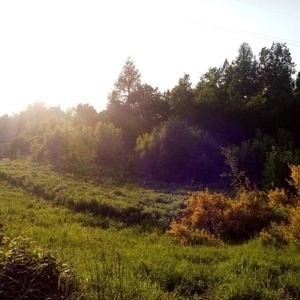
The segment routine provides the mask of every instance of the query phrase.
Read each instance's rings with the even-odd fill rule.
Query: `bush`
[[[2,235],[1,238],[0,275],[1,299],[65,299],[68,297],[75,296],[76,289],[75,280],[70,270],[64,270],[62,265],[57,263],[54,257],[45,249],[34,247],[32,242],[25,238],[20,237],[11,239]]]
[[[260,232],[264,228],[270,224],[272,216],[272,211],[270,207],[267,203],[263,193],[256,190],[248,191],[244,190],[237,195],[236,199],[232,200],[231,205],[231,209],[226,213],[226,218],[228,218],[229,226],[228,230],[229,238],[234,239],[247,239]]]
[[[177,182],[200,181],[204,183],[213,182],[220,175],[215,170],[218,165],[217,157],[221,158],[218,147],[209,134],[205,132],[201,129],[190,125],[185,121],[174,119],[167,122],[154,130],[151,135],[145,134],[137,139],[136,151],[139,153],[140,172],[142,176],[151,178],[166,182]]]
[[[198,243],[202,244],[206,242],[211,245],[210,239],[214,243],[216,239],[220,238],[224,240],[244,240],[259,232],[269,224],[271,220],[271,209],[263,199],[263,195],[256,191],[244,191],[239,194],[236,199],[232,199],[220,193],[210,193],[206,190],[197,193],[191,196],[185,203],[187,207],[182,213],[182,217],[178,223],[172,223],[168,234],[173,236],[182,243]]]
[[[263,245],[272,245],[277,247],[280,246],[285,245],[289,243],[289,239],[288,228],[285,224],[279,224],[272,222],[271,225],[267,231],[267,229],[263,229],[260,233],[259,238]]]
[[[182,244],[199,245],[215,246],[219,246],[223,245],[223,242],[219,239],[205,230],[203,229],[200,230],[196,229],[192,231],[185,225],[179,224],[175,222],[171,224],[171,228],[168,232],[168,234],[174,237],[178,242]]]
[[[292,198],[287,195],[284,189],[275,188],[275,190],[271,190],[269,191],[267,196],[268,196],[269,203],[271,207],[280,207],[289,205],[293,204]]]
[[[299,243],[300,241],[300,206],[296,206],[298,207],[292,209],[290,213],[290,217],[289,220],[290,222],[289,227],[289,231],[291,235],[291,241],[295,243]]]
[[[300,194],[300,165],[296,166],[297,165],[289,165],[291,171],[291,175],[292,181],[290,182],[289,183],[294,186],[296,190],[298,195]]]
[[[113,124],[106,124],[99,122],[96,126],[95,130],[96,148],[96,161],[101,164],[108,165],[122,165],[124,161],[124,147],[120,129],[116,128]]]

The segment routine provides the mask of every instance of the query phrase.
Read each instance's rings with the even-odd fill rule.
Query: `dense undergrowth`
[[[141,221],[129,223],[113,216],[92,213],[90,209],[74,210],[75,206],[69,204],[70,199],[85,201],[92,197],[101,203],[107,203],[121,210],[139,204],[145,210],[155,207],[160,213],[157,217],[165,221],[175,219],[184,200],[183,194],[157,192],[126,183],[117,182],[114,178],[98,178],[95,182],[90,178],[88,182],[69,173],[60,174],[45,166],[40,166],[24,161],[1,161],[0,204],[0,219],[3,233],[9,240],[22,236],[35,241],[33,249],[39,248],[38,253],[51,253],[51,257],[55,257],[59,277],[67,270],[79,288],[68,296],[57,295],[57,299],[73,299],[168,299],[296,299],[300,299],[300,284],[298,278],[300,267],[299,246],[295,243],[287,243],[275,244],[262,242],[258,237],[243,243],[233,244],[220,243],[216,246],[181,244],[174,244],[172,237],[161,232],[162,227],[148,226],[146,231]],[[279,203],[286,200],[279,192],[270,198],[280,209],[285,208]],[[297,226],[298,214],[290,214],[290,222]],[[268,227],[265,232],[274,238]],[[290,207],[291,212],[297,208]],[[8,249],[2,248],[4,254]],[[145,205],[147,199],[149,208]]]

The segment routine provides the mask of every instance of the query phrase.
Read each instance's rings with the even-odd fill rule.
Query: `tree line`
[[[80,104],[63,112],[59,107],[47,107],[42,103],[33,103],[26,110],[12,116],[5,115],[0,118],[0,135],[10,132],[14,132],[14,138],[10,143],[6,143],[6,157],[15,157],[17,152],[22,156],[29,156],[35,161],[40,162],[47,161],[54,164],[83,163],[98,166],[109,166],[119,170],[125,170],[141,178],[166,182],[195,183],[210,187],[229,187],[230,177],[238,178],[242,176],[260,188],[283,187],[290,187],[286,180],[289,176],[289,164],[299,165],[300,156],[300,72],[296,73],[296,67],[286,43],[273,43],[270,48],[263,47],[256,59],[248,43],[243,43],[239,48],[236,58],[231,62],[225,59],[223,66],[209,68],[196,85],[192,85],[189,74],[185,74],[172,89],[163,92],[142,82],[140,73],[131,57],[127,59],[108,99],[107,108],[99,113],[89,104]]]

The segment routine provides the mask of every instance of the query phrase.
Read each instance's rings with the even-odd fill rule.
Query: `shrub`
[[[205,183],[213,181],[219,173],[214,171],[218,164],[215,157],[220,157],[219,150],[211,136],[206,132],[199,128],[194,126],[190,126],[187,122],[176,119],[168,121],[159,128],[154,129],[151,134],[144,134],[137,139],[136,150],[140,157],[139,161],[140,165],[140,172],[142,176],[148,177],[166,182],[183,182],[196,180]]]
[[[289,227],[289,231],[291,235],[291,241],[295,243],[299,243],[300,241],[300,206],[296,206],[298,207],[292,209],[290,213],[290,217],[289,220],[290,222]]]
[[[96,146],[96,162],[106,165],[118,165],[124,163],[124,147],[120,129],[116,128],[113,124],[106,124],[99,122],[96,126],[95,130]]]
[[[269,203],[271,207],[279,207],[288,205],[292,204],[292,198],[288,196],[283,188],[279,189],[280,188],[275,188],[275,190],[271,190],[269,191],[267,196],[268,196]]]
[[[260,232],[259,237],[259,238],[263,245],[267,245],[280,246],[285,245],[289,243],[289,239],[288,228],[285,224],[278,224],[274,222],[270,222],[272,223],[268,229],[264,229]]]
[[[270,207],[265,200],[264,194],[256,190],[248,191],[244,190],[237,195],[236,199],[232,200],[231,205],[231,209],[227,211],[226,217],[228,220],[229,225],[228,230],[229,238],[238,239],[247,239],[259,232],[270,224],[272,215],[272,212]]]
[[[65,299],[75,294],[76,290],[75,280],[70,270],[64,270],[62,265],[57,263],[54,257],[45,249],[34,247],[32,242],[25,238],[20,237],[11,239],[2,235],[1,238],[0,275],[1,299]]]
[[[256,191],[244,191],[238,195],[237,199],[232,199],[220,193],[210,193],[206,190],[192,195],[185,203],[187,207],[183,212],[181,218],[178,223],[172,223],[168,234],[173,236],[182,243],[204,243],[206,241],[211,244],[208,238],[209,234],[211,240],[220,238],[224,240],[242,240],[247,239],[254,234],[259,232],[270,223],[271,217],[271,209],[264,200],[262,195]]]
[[[186,202],[187,208],[182,219],[182,222],[188,224],[189,228],[203,229],[212,234],[220,234],[224,228],[225,217],[225,213],[230,207],[230,203],[226,197],[222,194],[218,193],[211,193],[207,190],[205,191],[196,193],[189,198]]]
[[[289,165],[291,171],[291,175],[292,181],[290,182],[289,183],[294,186],[296,190],[298,195],[300,194],[300,165],[296,166],[297,165]]]
[[[200,229],[194,229],[196,230],[192,231],[186,225],[180,224],[174,222],[171,224],[171,228],[168,232],[168,234],[174,237],[179,243],[184,244],[199,245],[218,246],[223,245],[223,242],[219,239],[205,230],[204,229],[198,230]]]

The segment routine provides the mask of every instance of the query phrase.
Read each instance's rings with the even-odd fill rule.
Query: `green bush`
[[[151,135],[145,134],[137,139],[136,151],[139,153],[140,172],[142,176],[167,182],[179,182],[198,181],[204,183],[211,182],[218,177],[219,180],[218,172],[212,172],[218,165],[218,161],[216,157],[221,158],[220,152],[218,147],[212,138],[208,133],[197,127],[188,125],[185,121],[174,119],[167,122],[154,130]]]

